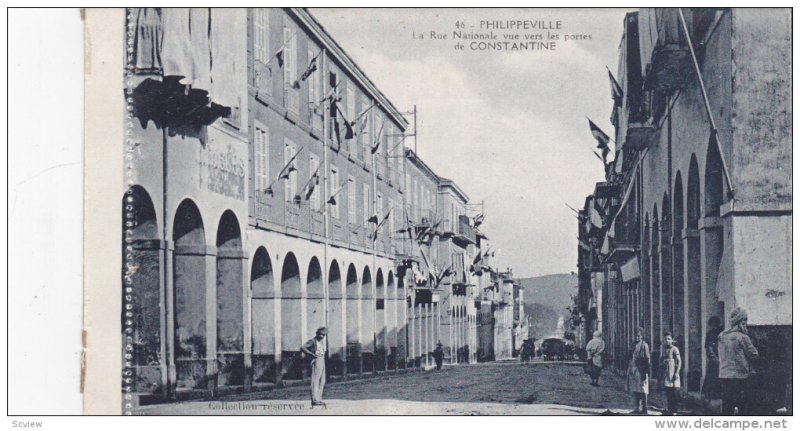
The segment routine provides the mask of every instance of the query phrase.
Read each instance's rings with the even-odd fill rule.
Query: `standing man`
[[[433,352],[433,357],[435,361],[436,367],[437,370],[441,370],[443,361],[443,344],[439,341],[436,346],[436,347]]]
[[[719,381],[722,392],[722,415],[733,415],[737,407],[740,415],[749,413],[752,395],[749,381],[755,373],[752,364],[758,357],[758,352],[752,343],[747,330],[748,314],[742,307],[736,307],[729,316],[729,323],[730,327],[719,335],[718,340],[719,368]]]
[[[322,400],[322,396],[325,383],[325,358],[326,348],[325,337],[328,331],[324,326],[317,329],[315,337],[309,340],[301,346],[301,351],[311,358],[311,396],[312,406],[326,406]]]

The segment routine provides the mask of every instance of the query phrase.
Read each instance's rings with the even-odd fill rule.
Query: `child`
[[[661,386],[665,389],[667,400],[667,410],[662,414],[667,415],[673,415],[677,414],[677,406],[680,387],[680,373],[682,364],[679,349],[673,345],[673,338],[671,332],[665,332],[661,349],[661,367],[660,371],[661,379]]]

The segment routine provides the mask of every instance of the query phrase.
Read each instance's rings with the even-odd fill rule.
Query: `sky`
[[[577,221],[565,204],[579,209],[597,181],[603,181],[603,164],[591,153],[596,144],[589,131],[587,116],[613,137],[610,119],[612,101],[606,66],[616,75],[625,9],[358,9],[312,8],[311,13],[400,111],[418,108],[418,155],[438,174],[456,181],[475,204],[483,201],[486,217],[481,230],[488,235],[492,249],[498,250],[494,266],[501,269],[512,267],[517,278],[575,271],[577,260]],[[464,24],[463,32],[486,32],[480,21],[542,20],[546,27],[561,23],[555,51],[510,51],[472,50],[468,39],[464,50],[456,50],[453,35],[457,21]],[[495,30],[495,33],[540,34],[547,32],[538,30]],[[582,34],[591,38],[563,41],[565,34]],[[446,40],[430,39],[430,31],[447,35]]]

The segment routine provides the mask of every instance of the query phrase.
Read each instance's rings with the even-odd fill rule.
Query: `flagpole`
[[[323,148],[323,185],[321,195],[322,199],[320,200],[323,207],[323,234],[324,238],[323,253],[323,272],[329,271],[328,255],[329,241],[329,219],[327,197],[329,184],[328,183],[328,135],[327,131],[328,127],[329,115],[328,113],[330,105],[323,102],[322,146]],[[326,328],[329,326],[329,296],[330,282],[329,278],[327,273],[323,278],[324,294],[324,324]],[[327,62],[326,49],[322,48],[322,55],[320,71],[322,78],[323,94],[326,94],[326,90],[327,83],[325,69]],[[326,336],[326,353],[329,357],[328,340]]]
[[[375,361],[374,356],[377,352],[377,339],[376,335],[377,309],[375,304],[377,303],[376,287],[377,279],[377,247],[377,221],[375,235],[371,237],[372,241],[372,264],[374,276],[371,288],[372,292],[372,298],[375,298],[376,302],[370,305],[373,309],[372,317],[373,329],[373,373],[377,373],[374,367]],[[370,151],[372,162],[372,180],[373,184],[372,201],[373,214],[377,214],[377,186],[376,163],[376,154]],[[374,111],[369,111],[370,119],[370,137],[374,137]],[[373,100],[373,107],[375,102]]]

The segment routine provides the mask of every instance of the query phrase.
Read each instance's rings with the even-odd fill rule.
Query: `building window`
[[[348,219],[349,223],[353,225],[357,225],[356,208],[356,201],[357,197],[356,184],[355,180],[351,175],[348,179],[347,199],[348,201]]]
[[[338,121],[340,130],[340,133],[343,133],[342,129],[343,125],[341,124],[342,120],[339,114],[336,110],[332,110],[329,115],[328,138],[330,142],[336,142],[336,146],[340,149],[341,142],[337,142],[337,136],[335,128],[337,123],[333,121],[335,116]],[[336,72],[330,71],[328,76],[329,84],[329,91],[334,90],[336,95],[341,95],[341,90],[338,86],[338,76]],[[320,109],[325,109],[322,105]]]
[[[389,122],[384,119],[384,120],[382,134],[380,137],[382,147],[380,151],[383,155],[386,161],[387,170],[386,175],[389,181],[394,183],[394,177],[395,171],[394,167],[395,161],[393,156],[394,152],[393,143],[394,139],[391,135],[393,134],[393,127],[385,124]]]
[[[296,165],[297,161],[296,160],[291,163],[296,168],[291,170],[288,166],[284,174],[289,176],[284,181],[285,200],[291,202],[297,193],[297,174]],[[285,138],[284,143],[284,167],[288,164],[290,159],[297,153],[297,147],[295,143]]]
[[[371,130],[372,112],[366,112],[369,108],[369,100],[365,97],[361,97],[361,118],[357,121],[356,130],[358,141],[359,141],[364,160],[369,160],[371,155],[370,144],[372,135]]]
[[[318,212],[320,208],[320,192],[318,187],[316,187],[319,183],[319,178],[321,174],[318,170],[320,164],[319,157],[311,152],[309,162],[309,172],[310,178],[306,181],[310,181],[309,186],[314,188],[309,198],[311,209]],[[316,179],[312,179],[316,172]]]
[[[344,120],[352,123],[355,119],[355,91],[352,82],[347,82],[346,90],[345,113],[346,118]],[[352,155],[356,155],[356,146],[355,139],[349,139],[348,142],[348,152]]]
[[[269,8],[255,8],[254,13],[253,24],[254,58],[255,62],[254,69],[254,85],[261,91],[271,94],[272,75],[270,62],[275,59],[271,58],[274,53],[270,51],[269,34]]]
[[[363,199],[362,203],[363,213],[363,226],[367,228],[369,223],[368,220],[371,214],[370,209],[371,205],[370,204],[370,187],[366,184],[364,184],[363,189]]]
[[[308,88],[308,96],[310,119],[311,126],[317,129],[321,129],[323,107],[320,103],[320,99],[322,98],[321,59],[317,57],[316,64],[317,70],[311,73],[307,78]],[[307,54],[308,64],[306,67],[310,66],[313,59],[321,53],[318,48],[309,46]]]
[[[266,190],[270,183],[269,172],[269,141],[268,128],[260,125],[255,127],[254,140],[254,160],[255,182],[255,188],[257,193],[262,194]]]
[[[335,165],[331,165],[330,172],[330,180],[331,184],[332,194],[338,192],[341,186],[339,179],[339,170]],[[331,205],[331,215],[336,219],[340,219],[340,212],[338,204],[339,200],[337,200],[337,205]]]
[[[298,95],[293,83],[297,80],[297,42],[296,31],[288,20],[284,21],[283,34],[283,46],[282,50],[284,74],[285,101],[286,107],[289,111],[297,114],[299,106]]]

